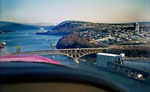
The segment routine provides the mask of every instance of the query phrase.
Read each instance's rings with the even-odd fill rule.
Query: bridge
[[[92,54],[95,53],[99,53],[106,50],[108,48],[79,48],[75,49],[55,49],[45,50],[31,51],[20,52],[20,50],[15,53],[10,53],[13,55],[19,55],[17,54],[24,55],[45,55],[49,54],[54,55],[65,55],[72,58],[76,63],[80,63],[79,62],[78,60],[82,57],[86,55]]]

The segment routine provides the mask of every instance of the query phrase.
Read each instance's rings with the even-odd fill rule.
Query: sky
[[[100,23],[116,23],[131,22],[150,21],[150,0],[0,0],[0,20],[3,21],[7,21],[25,23],[59,23],[63,21],[69,20],[86,21]]]

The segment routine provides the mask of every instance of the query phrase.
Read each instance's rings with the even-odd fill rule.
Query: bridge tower
[[[55,44],[53,43],[51,43],[51,49],[55,49]]]
[[[51,43],[51,49],[55,50],[53,49],[55,49],[55,44],[53,43]],[[54,55],[52,53],[51,58],[52,59],[54,59]]]

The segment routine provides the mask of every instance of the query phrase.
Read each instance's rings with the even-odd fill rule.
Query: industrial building
[[[105,53],[98,53],[97,56],[97,64],[101,66],[107,67],[107,63],[110,62],[120,64],[122,64],[122,55],[113,54]]]

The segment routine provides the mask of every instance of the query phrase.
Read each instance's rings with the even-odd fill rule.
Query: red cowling
[[[8,62],[17,61],[30,62],[36,62],[45,63],[54,64],[63,65],[59,62],[48,58],[42,56],[30,55],[4,55],[0,56],[0,62]]]

